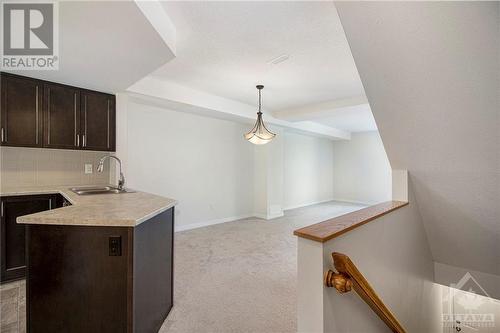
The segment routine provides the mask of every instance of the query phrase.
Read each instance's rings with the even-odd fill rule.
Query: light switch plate
[[[91,164],[85,164],[85,174],[92,174],[93,172],[93,165]]]

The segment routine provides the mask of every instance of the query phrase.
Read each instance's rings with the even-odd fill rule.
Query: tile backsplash
[[[42,186],[47,185],[78,185],[109,184],[110,180],[110,173],[114,176],[114,164],[110,172],[109,163],[109,159],[105,163],[104,172],[100,173],[97,172],[97,165],[99,160],[102,156],[111,154],[105,152],[79,151],[32,148],[0,147],[0,186],[5,187]],[[84,174],[85,164],[93,164],[93,174]]]

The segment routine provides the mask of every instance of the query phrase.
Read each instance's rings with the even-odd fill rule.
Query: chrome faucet
[[[125,181],[124,174],[123,176],[122,169],[122,164],[120,159],[115,156],[111,155],[108,155],[104,156],[100,159],[97,170],[99,172],[103,172],[104,166],[104,162],[106,159],[107,158],[112,158],[116,160],[119,164],[119,168],[120,176],[118,182],[118,188],[119,190],[123,190],[124,189]]]

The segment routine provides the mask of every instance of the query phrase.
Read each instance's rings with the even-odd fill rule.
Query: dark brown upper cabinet
[[[92,91],[82,90],[81,95],[81,116],[82,148],[88,150],[111,151],[115,151],[115,96]]]
[[[61,85],[51,84],[44,84],[44,111],[43,109],[44,120],[43,127],[44,125],[43,146],[49,148],[72,149],[78,149],[80,145],[80,90],[76,88]]]
[[[1,144],[11,146],[38,147],[42,147],[42,101],[43,87],[40,81],[22,77],[1,74],[1,95],[0,118],[1,124],[0,128]]]
[[[55,83],[5,73],[1,73],[1,93],[0,114],[1,136],[0,145],[27,147],[39,147],[65,149],[78,149],[102,151],[115,151],[115,124],[116,120],[115,103],[115,96],[108,94]]]

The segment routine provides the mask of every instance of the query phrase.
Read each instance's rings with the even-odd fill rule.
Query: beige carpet
[[[175,234],[175,254],[174,307],[161,329],[160,333],[187,332],[191,333],[230,332],[257,332],[261,333],[282,332],[296,332],[296,237],[292,235],[294,229],[322,221],[361,208],[361,206],[336,202],[331,202],[287,211],[284,217],[268,221],[257,219],[247,219],[181,232]]]

